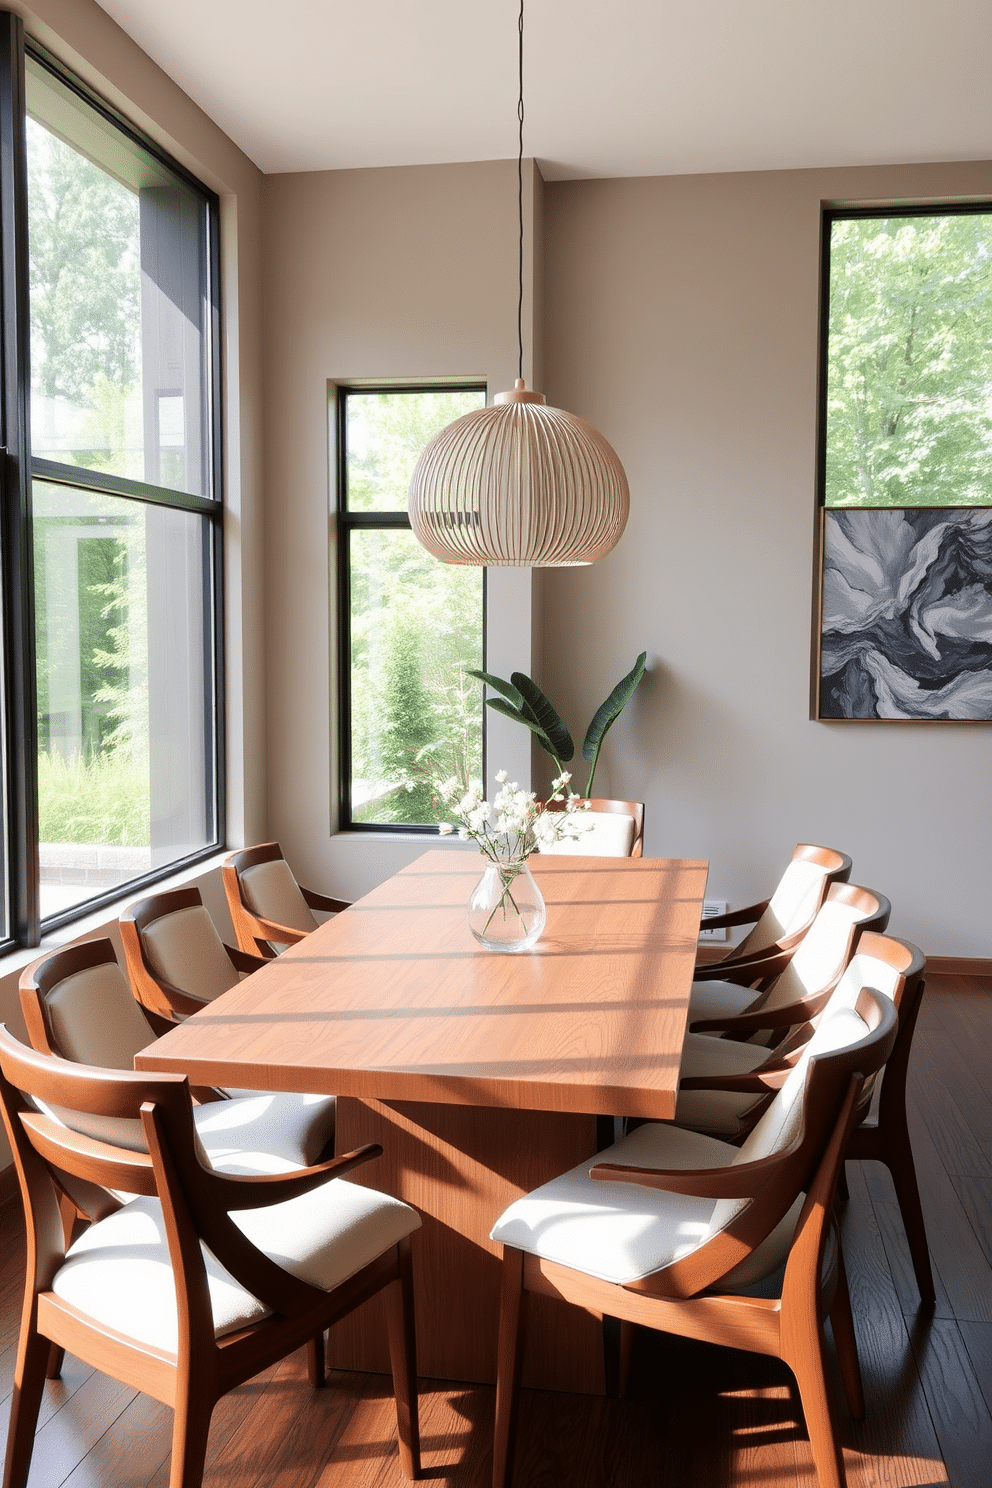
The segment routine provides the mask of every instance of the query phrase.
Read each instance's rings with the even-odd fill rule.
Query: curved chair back
[[[184,887],[152,895],[130,906],[120,917],[120,931],[133,992],[143,1007],[171,1023],[190,1015],[238,983],[240,971],[252,971],[263,964],[261,957],[246,957],[223,944],[196,887]]]
[[[349,907],[348,903],[301,887],[292,872],[277,842],[256,845],[234,853],[224,862],[222,872],[227,902],[239,948],[244,952],[270,958],[286,946],[298,942],[319,926],[312,910],[336,913]]]
[[[85,1065],[133,1071],[135,1055],[150,1044],[169,1025],[160,1019],[159,1027],[134,1000],[109,938],[83,942],[52,953],[26,968],[19,979],[20,1000],[30,1042],[39,1053]]]
[[[848,880],[853,865],[850,857],[833,849],[812,844],[800,843],[796,848],[774,892],[751,931],[729,954],[735,959],[766,953],[776,948],[785,949],[796,946],[811,925],[830,887],[834,884]]]
[[[629,801],[607,798],[591,798],[587,819],[591,825],[575,838],[565,838],[547,848],[542,848],[542,853],[602,856],[639,857],[643,855],[644,820],[645,810],[643,802]],[[565,802],[546,802],[545,810],[563,811]]]
[[[748,1017],[794,1005],[805,1019],[821,1010],[850,960],[859,937],[867,931],[882,932],[886,928],[891,910],[889,900],[875,891],[846,883],[838,883],[830,886],[809,930],[805,933],[789,963],[777,978],[757,1009],[748,1011]]]

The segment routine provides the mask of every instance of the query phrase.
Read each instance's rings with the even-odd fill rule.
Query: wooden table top
[[[708,865],[702,861],[536,856],[530,861],[547,903],[547,924],[541,940],[528,953],[508,954],[483,951],[468,932],[465,906],[486,862],[475,852],[435,848],[144,1051],[135,1062],[139,1068],[184,1072],[193,1083],[333,1093],[355,1097],[665,1118],[672,1116]]]

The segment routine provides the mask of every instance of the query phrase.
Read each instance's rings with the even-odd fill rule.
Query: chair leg
[[[496,1415],[494,1437],[493,1488],[508,1488],[511,1481],[518,1409],[523,1341],[523,1274],[524,1252],[504,1245],[501,1281],[496,1396]]]
[[[837,1245],[837,1270],[836,1289],[830,1313],[845,1396],[850,1414],[855,1420],[863,1420],[865,1413],[865,1403],[862,1378],[843,1256],[838,1236]]]
[[[839,1170],[836,1192],[836,1197],[843,1202],[849,1201],[850,1195],[849,1187],[846,1174],[846,1164],[842,1163]]]
[[[824,1369],[821,1339],[814,1330],[813,1335],[804,1339],[801,1346],[794,1349],[786,1359],[796,1378],[820,1488],[846,1488],[846,1476]]]
[[[203,1392],[202,1383],[192,1384],[187,1379],[186,1388],[177,1392],[172,1439],[172,1452],[169,1488],[201,1488],[212,1409],[215,1402],[213,1395]]]
[[[934,1303],[936,1299],[935,1288],[920,1196],[907,1129],[896,1141],[891,1140],[892,1133],[886,1134],[891,1138],[886,1143],[886,1153],[883,1159],[890,1170],[908,1242],[921,1299],[925,1303]]]
[[[406,1236],[397,1246],[399,1270],[399,1278],[385,1289],[384,1296],[396,1408],[398,1441],[401,1469],[407,1478],[416,1479],[421,1476],[420,1443],[412,1264],[410,1240]]]
[[[325,1344],[325,1336],[322,1332],[309,1340],[306,1346],[307,1372],[310,1385],[316,1389],[322,1387],[326,1381],[325,1361],[326,1357]]]
[[[3,1483],[3,1488],[25,1488],[34,1445],[37,1420],[44,1389],[49,1351],[49,1340],[39,1335],[33,1326],[23,1327],[15,1367]]]
[[[627,1320],[620,1320],[618,1396],[621,1400],[626,1398],[629,1382],[630,1368],[635,1327],[633,1323]]]

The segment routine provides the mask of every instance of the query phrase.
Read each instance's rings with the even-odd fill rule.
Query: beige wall
[[[331,833],[334,814],[331,677],[335,618],[329,546],[332,472],[328,431],[328,383],[368,380],[482,376],[492,392],[512,386],[516,373],[516,167],[512,161],[480,164],[274,176],[265,181],[265,460],[267,500],[268,780],[269,823],[303,881],[347,897],[357,896],[424,850],[423,839]],[[489,664],[496,670],[527,669],[531,659],[531,578],[524,570],[507,570],[490,575]],[[532,381],[534,257],[540,238],[530,222],[541,186],[528,162],[525,376]],[[491,756],[525,779],[529,768],[528,736],[501,720],[506,735],[491,737]]]
[[[711,859],[710,893],[739,906],[765,894],[796,840],[824,841],[852,853],[856,878],[893,899],[892,928],[937,955],[992,956],[991,725],[825,724],[809,721],[810,632],[815,485],[819,220],[821,203],[992,196],[992,166],[972,164],[560,183],[546,190],[546,388],[549,399],[591,419],[621,452],[631,483],[631,519],[616,552],[595,568],[545,573],[542,679],[578,728],[644,647],[653,667],[633,705],[607,741],[597,790],[646,800],[646,849],[650,854],[698,855]]]

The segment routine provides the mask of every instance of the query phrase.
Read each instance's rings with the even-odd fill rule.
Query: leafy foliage
[[[522,724],[532,732],[540,745],[553,759],[560,774],[564,764],[570,762],[574,755],[574,745],[570,732],[557,710],[537,684],[524,673],[512,672],[510,682],[480,670],[471,670],[467,674],[504,695],[499,698],[486,698],[486,706]],[[646,652],[642,652],[630,672],[621,679],[596,711],[588,727],[581,754],[591,765],[584,796],[590,797],[603,739],[634,694],[646,670]]]
[[[834,220],[831,232],[827,404],[826,496],[827,506],[956,506],[992,503],[992,212]]]
[[[65,760],[59,754],[42,752],[38,762],[39,820],[41,841],[47,843],[71,843],[119,846],[144,846],[150,842],[150,778],[147,766],[130,763],[117,756],[98,755]]]

